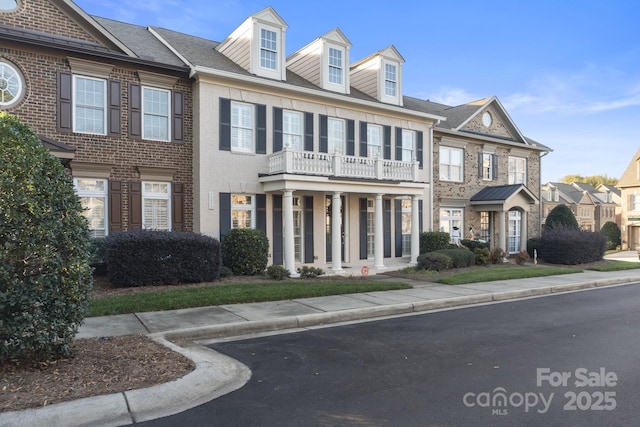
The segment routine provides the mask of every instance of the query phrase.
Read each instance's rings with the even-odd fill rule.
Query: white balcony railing
[[[417,181],[419,167],[417,161],[410,162],[373,158],[346,156],[339,153],[332,154],[293,150],[287,147],[280,151],[268,155],[269,174],[275,174],[282,173],[356,178],[399,181]]]

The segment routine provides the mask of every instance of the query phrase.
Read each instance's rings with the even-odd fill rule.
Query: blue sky
[[[452,105],[456,105],[496,95],[523,134],[554,149],[542,160],[542,181],[557,181],[568,174],[603,175],[619,179],[640,146],[640,33],[637,22],[640,17],[640,2],[628,0],[541,0],[535,1],[503,0],[413,1],[345,0],[303,1],[165,0],[137,1],[107,0],[76,0],[77,4],[90,14],[136,24],[160,26],[220,42],[250,15],[271,5],[287,23],[287,55],[338,26],[352,43],[350,60],[354,62],[393,44],[406,60],[403,69],[403,93],[407,95]]]

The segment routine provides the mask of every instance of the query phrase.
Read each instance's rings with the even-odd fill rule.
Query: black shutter
[[[402,257],[402,200],[396,198],[395,203],[395,257]]]
[[[383,202],[384,209],[383,212],[383,234],[384,240],[383,244],[384,248],[384,257],[386,258],[391,257],[391,200],[386,198]]]
[[[313,196],[304,196],[303,212],[304,218],[303,217],[304,225],[304,263],[314,263],[314,239],[313,216],[314,212],[313,205],[314,200]]]
[[[346,150],[346,155],[351,156],[355,156],[355,124],[354,120],[346,120],[347,131]]]
[[[108,131],[108,136],[121,137],[121,85],[120,81],[112,80],[108,80],[108,115],[107,119]]]
[[[122,181],[117,181],[109,180],[108,206],[109,210],[109,231],[110,233],[122,231]]]
[[[220,128],[219,143],[219,149],[225,151],[231,151],[231,103],[230,99],[220,98],[219,106],[220,110],[220,117],[219,124]]]
[[[231,193],[219,193],[220,215],[220,240],[221,242],[227,232],[231,230]]]
[[[282,150],[283,146],[283,135],[282,131],[283,125],[283,112],[282,108],[277,107],[273,107],[273,152],[278,152]]]
[[[141,126],[142,120],[141,87],[139,84],[131,83],[129,85],[129,137],[133,139],[142,139],[142,131]]]
[[[478,178],[481,179],[483,178],[483,165],[484,153],[482,152],[480,152],[478,156]]]
[[[359,225],[360,255],[360,259],[367,259],[367,198],[360,198],[359,207]]]
[[[267,230],[266,229],[266,194],[256,194],[256,229],[262,230],[266,234]]]
[[[173,113],[172,136],[172,140],[175,142],[184,142],[184,93],[180,91],[172,91],[172,99],[173,103],[172,108]]]
[[[492,180],[497,180],[498,178],[498,159],[497,155],[493,154],[492,155]]]
[[[323,153],[328,153],[328,117],[325,115],[319,115],[320,127],[320,142],[319,151]]]
[[[266,154],[266,105],[256,105],[257,130],[256,141],[256,154]]]
[[[304,129],[304,151],[314,151],[314,117],[313,113],[307,112],[304,115],[305,124]]]
[[[396,127],[396,136],[395,141],[396,145],[395,154],[395,159],[399,161],[402,160],[402,147],[403,149],[402,140],[402,128]]]
[[[423,200],[419,200],[418,202],[419,206],[419,232],[420,234],[423,230],[424,229],[423,224]]]
[[[57,128],[58,132],[72,132],[72,73],[58,72],[57,103],[58,110],[57,113]]]
[[[417,150],[416,154],[419,164],[419,169],[423,169],[423,131],[419,131],[415,134],[417,134]]]
[[[141,229],[143,224],[142,219],[142,200],[141,181],[129,181],[129,230],[136,230]]]
[[[183,231],[184,227],[184,220],[183,216],[184,210],[184,184],[180,183],[172,183],[172,231]]]
[[[389,160],[391,159],[391,126],[384,126],[383,129],[383,158]]]
[[[283,199],[282,195],[272,195],[273,211],[272,225],[273,229],[272,250],[273,264],[278,265],[283,265],[283,212],[282,207]]]
[[[368,134],[367,132],[368,126],[367,122],[361,121],[360,122],[360,137],[359,156],[362,157],[367,157],[368,152],[367,147]]]

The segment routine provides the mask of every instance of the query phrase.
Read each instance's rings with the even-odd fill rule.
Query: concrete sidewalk
[[[292,331],[332,324],[424,312],[432,310],[515,299],[640,281],[640,270],[605,272],[589,271],[573,274],[452,286],[404,279],[413,289],[374,292],[283,301],[230,305],[90,318],[86,319],[77,336],[81,338],[135,334],[145,334],[194,360],[196,368],[193,372],[177,380],[159,386],[57,404],[42,408],[0,414],[0,426],[119,426],[159,418],[186,410],[242,387],[252,375],[247,367],[234,360],[195,343],[181,347],[169,342],[175,340],[199,341],[244,336],[275,331]],[[638,262],[637,251],[624,251],[605,258]],[[398,281],[403,279],[376,274],[366,280]]]

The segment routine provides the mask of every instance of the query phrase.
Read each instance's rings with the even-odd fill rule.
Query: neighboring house
[[[541,157],[551,149],[523,135],[512,120],[498,99],[492,97],[454,107],[421,100],[411,99],[411,103],[421,106],[431,113],[445,116],[446,120],[438,123],[434,129],[434,217],[433,229],[450,233],[455,225],[463,231],[463,238],[469,238],[469,229],[473,230],[474,237],[490,242],[492,248],[500,247],[509,253],[515,253],[526,249],[527,238],[539,236],[540,230],[540,169]]]
[[[630,162],[616,186],[621,190],[621,218],[620,225],[621,231],[622,249],[640,250],[640,150],[638,150],[632,158]]]
[[[102,20],[89,16],[69,0],[7,0],[0,2],[0,109],[17,116],[40,136],[44,144],[70,170],[94,236],[100,237],[116,231],[140,228],[192,230],[192,182],[191,84],[187,67],[143,27],[127,26],[116,35],[102,26]],[[137,39],[136,50],[122,42],[128,37]]]
[[[617,223],[616,212],[620,205],[616,200],[619,191],[602,185],[597,189],[589,184],[576,182],[569,184],[551,182],[543,185],[541,193],[543,208],[543,222],[553,208],[561,204],[566,205],[575,216],[580,228],[586,231],[598,231],[609,221]]]

